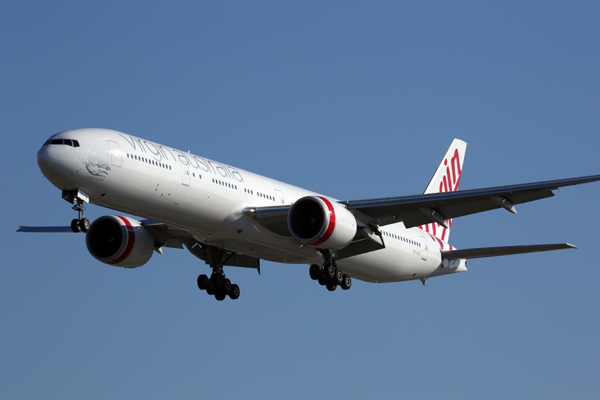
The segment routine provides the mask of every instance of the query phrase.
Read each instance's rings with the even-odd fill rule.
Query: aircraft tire
[[[328,282],[326,278],[322,275],[318,277],[318,283],[323,286],[325,286],[327,283]]]
[[[207,294],[211,295],[215,295],[216,291],[215,290],[212,286],[209,285],[206,289]]]
[[[309,274],[312,280],[317,280],[321,274],[321,269],[319,266],[319,265],[314,264],[310,266],[309,270]]]
[[[232,286],[231,282],[229,279],[225,278],[223,281],[222,291],[223,291],[225,295],[228,295],[230,293]]]
[[[333,283],[328,283],[326,286],[328,291],[335,291],[337,287],[337,285]]]
[[[344,275],[342,271],[338,269],[336,269],[335,275],[333,280],[337,285],[341,285],[344,279]]]
[[[231,289],[229,293],[229,297],[233,300],[235,300],[239,298],[240,294],[240,290],[238,285],[237,284],[233,284],[232,286],[231,284]]]
[[[201,275],[199,275],[197,280],[198,288],[201,290],[206,290],[209,285],[209,280],[207,276],[203,274]]]
[[[79,220],[75,219],[74,218],[71,222],[71,230],[75,233],[77,233],[81,231],[81,228],[79,224]]]
[[[226,295],[221,291],[218,292],[214,294],[216,295],[214,295],[217,301],[223,301],[225,299]]]
[[[81,232],[86,233],[89,231],[90,225],[90,221],[86,218],[84,218],[79,221],[79,226],[81,230]]]
[[[324,277],[329,280],[334,278],[335,276],[336,269],[334,265],[330,264],[325,266],[324,265],[323,273]]]
[[[340,287],[344,290],[349,290],[352,284],[352,279],[348,275],[344,275],[343,278],[343,282],[342,280]]]

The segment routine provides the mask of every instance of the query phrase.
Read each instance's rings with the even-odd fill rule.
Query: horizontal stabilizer
[[[468,249],[447,251],[442,251],[442,257],[449,260],[458,259],[467,259],[491,257],[538,252],[576,248],[576,246],[566,243],[561,244],[528,245],[520,246],[515,246],[493,247]]]
[[[16,232],[39,233],[73,233],[72,227],[68,226],[52,226],[38,227],[20,226]]]

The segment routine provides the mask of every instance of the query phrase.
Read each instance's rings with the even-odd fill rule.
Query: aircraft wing
[[[435,222],[443,226],[449,219],[496,209],[503,208],[511,212],[516,213],[515,205],[521,204],[554,196],[553,191],[563,187],[598,181],[600,181],[600,175],[589,176],[496,187],[449,192],[397,197],[362,200],[342,201],[350,211],[356,212],[364,221],[365,217],[380,226],[401,222],[408,228]],[[242,210],[245,214],[255,219],[268,229],[281,235],[291,237],[287,224],[287,215],[292,205],[283,206],[253,207]]]
[[[206,262],[208,259],[202,246],[189,231],[159,222],[148,220],[144,220],[140,222],[144,228],[148,231],[155,241],[155,250],[162,254],[162,248],[166,247],[171,248],[183,249],[184,245],[192,254]],[[260,261],[259,259],[241,254],[223,254],[224,259],[223,265],[258,269],[260,274]],[[20,226],[17,232],[32,233],[73,233],[71,226]]]
[[[184,246],[195,256],[208,263],[208,257],[202,244],[198,242],[190,231],[159,222],[149,220],[145,220],[141,223],[147,231],[152,235],[156,243],[161,243],[163,247],[182,248]],[[222,261],[224,266],[233,266],[257,269],[260,274],[260,259],[242,254],[225,254],[224,252]]]
[[[402,221],[409,228],[434,222],[444,226],[446,220],[454,218],[500,208],[516,213],[515,205],[554,196],[553,190],[563,187],[592,182],[600,180],[600,175],[589,176],[497,187],[409,196],[363,200],[358,200],[343,202],[350,211],[357,211],[377,221],[378,225],[382,226]]]
[[[482,248],[466,249],[460,250],[442,251],[442,257],[449,260],[462,259],[468,259],[490,257],[538,252],[566,249],[575,249],[578,247],[567,243],[562,244],[554,244],[534,245],[514,246],[494,247]]]

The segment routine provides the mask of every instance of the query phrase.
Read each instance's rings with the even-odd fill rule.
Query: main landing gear
[[[310,266],[309,271],[311,279],[316,280],[323,286],[326,286],[327,290],[332,291],[336,290],[337,286],[339,286],[344,290],[350,289],[352,282],[351,277],[345,274],[340,270],[337,267],[333,258],[330,254],[327,258],[322,268],[318,265],[314,264]]]
[[[230,280],[225,277],[221,270],[221,272],[213,272],[210,278],[206,275],[203,274],[199,276],[197,281],[199,289],[204,290],[210,295],[214,295],[217,301],[223,301],[227,295],[233,300],[239,298],[240,292],[239,286],[236,284],[232,284]]]
[[[239,298],[240,294],[240,290],[238,284],[232,284],[230,280],[226,278],[223,272],[223,266],[233,254],[229,254],[228,258],[223,261],[223,256],[228,254],[225,250],[212,246],[203,246],[207,261],[213,270],[210,278],[206,275],[203,274],[198,277],[197,282],[199,289],[204,290],[210,295],[214,295],[217,301],[223,301],[227,295],[233,300]]]
[[[87,233],[90,227],[90,221],[86,218],[83,217],[84,206],[83,205],[83,200],[76,198],[77,203],[71,208],[78,212],[79,218],[71,220],[71,227],[72,231],[76,233],[80,232]]]

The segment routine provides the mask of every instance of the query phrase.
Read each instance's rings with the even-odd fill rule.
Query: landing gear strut
[[[77,197],[76,204],[71,208],[78,212],[79,218],[71,220],[71,228],[74,233],[80,232],[87,233],[90,227],[90,221],[86,218],[83,217],[84,206],[83,205],[83,200]]]
[[[338,285],[344,290],[350,289],[352,282],[351,278],[338,269],[331,251],[327,253],[324,253],[325,261],[322,268],[318,265],[314,264],[309,267],[309,274],[312,280],[317,280],[322,286],[326,286],[327,290],[331,291],[335,291]]]
[[[203,274],[198,276],[197,282],[199,289],[204,290],[210,295],[214,295],[217,301],[223,301],[227,295],[233,300],[239,298],[240,294],[240,290],[238,284],[232,284],[230,280],[226,278],[223,272],[223,265],[234,254],[229,254],[229,257],[223,260],[223,257],[229,253],[224,250],[213,246],[203,245],[203,249],[206,256],[206,260],[213,270],[210,278],[206,275]]]

